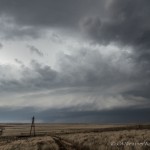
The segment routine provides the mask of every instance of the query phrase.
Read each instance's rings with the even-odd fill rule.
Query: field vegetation
[[[29,134],[30,132],[30,124],[0,124],[0,129],[4,129],[0,137],[0,150],[150,150],[150,125],[132,125],[134,124],[126,125],[110,125],[88,124],[36,124],[35,128],[36,130],[36,135],[34,136]]]

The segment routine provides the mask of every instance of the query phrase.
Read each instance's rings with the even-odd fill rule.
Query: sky
[[[150,0],[62,0],[0,0],[0,122],[29,122],[34,114],[36,122],[65,123],[143,123],[150,121],[150,91],[150,18]]]

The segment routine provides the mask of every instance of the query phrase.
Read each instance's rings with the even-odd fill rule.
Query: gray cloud
[[[2,15],[6,15],[13,16],[16,22],[20,24],[30,25],[37,26],[42,25],[47,26],[52,25],[50,26],[71,25],[76,24],[82,15],[86,14],[88,12],[93,12],[93,10],[98,10],[101,6],[100,4],[104,1],[100,0],[102,1],[93,0],[95,1],[85,0],[81,1],[79,0],[73,1],[75,0],[66,0],[62,2],[63,1],[55,0],[47,0],[43,1],[39,0],[24,1],[14,0],[10,2],[11,1],[5,0],[1,0],[0,2],[0,6],[1,6],[0,11]]]
[[[74,30],[79,27],[78,26],[79,22],[82,17],[89,14],[93,14],[100,11],[103,7],[104,0],[99,1],[95,0],[94,1],[88,0],[82,0],[84,1],[76,0],[77,1],[71,0],[60,1],[58,0],[47,0],[43,1],[39,0],[24,1],[14,0],[10,2],[11,1],[5,0],[7,1],[1,0],[0,3],[0,17],[1,25],[0,29],[3,34],[1,35],[3,38],[12,39],[19,37],[23,37],[30,38],[28,37],[37,38],[42,35],[43,35],[43,32],[49,28],[62,28]]]
[[[141,68],[137,69],[133,72],[133,68],[136,68],[136,63],[132,60],[127,52],[122,52],[122,55],[115,57],[111,55],[105,57],[97,50],[82,49],[69,55],[65,54],[60,55],[59,60],[59,69],[57,70],[51,68],[50,66],[42,64],[34,60],[31,61],[30,66],[26,66],[21,64],[21,68],[18,69],[11,66],[0,66],[0,71],[4,73],[0,77],[0,83],[1,105],[9,107],[9,101],[13,101],[13,106],[10,107],[14,108],[11,112],[13,119],[21,120],[21,116],[26,120],[34,114],[36,115],[38,120],[42,120],[45,122],[96,122],[101,122],[105,123],[110,122],[114,123],[119,122],[137,122],[140,118],[143,122],[148,120],[147,113],[149,109],[149,82],[148,84],[149,77],[142,78]],[[3,120],[10,119],[9,113],[3,114],[7,111],[2,110]],[[29,107],[33,106],[36,108],[29,110],[27,114],[24,110],[28,110],[27,106]],[[55,109],[50,111],[49,115],[44,115],[49,112],[48,108]],[[20,115],[19,119],[15,117],[18,111]],[[138,117],[134,117],[139,113],[136,112],[142,113]],[[39,114],[35,109],[38,107]],[[6,95],[11,95],[11,99]],[[19,110],[15,106],[21,107]],[[54,113],[57,109],[58,114]],[[73,115],[75,119],[71,119]],[[42,112],[43,108],[47,110],[43,111]],[[132,116],[127,113],[130,112]],[[61,112],[61,117],[59,112],[59,111]]]
[[[99,17],[95,18],[87,18],[83,24],[89,31],[94,37],[103,42],[103,41],[107,43],[114,42],[120,42],[123,44],[143,46],[149,46],[149,29],[150,31],[149,24],[149,16],[150,12],[149,5],[149,1],[145,0],[144,1],[138,0],[139,1],[135,0],[132,1],[128,0],[124,0],[120,2],[119,0],[112,0],[109,5],[107,9],[104,11],[108,11],[107,15],[105,15],[106,19],[104,20],[105,19]]]
[[[46,33],[43,30],[38,28],[39,27],[35,27],[30,25],[20,25],[16,23],[13,16],[11,17],[10,17],[6,15],[0,15],[0,29],[1,33],[0,38],[4,39],[15,40],[27,38],[28,39],[32,38],[36,39],[37,38],[42,37],[43,33]],[[41,30],[43,31],[41,32],[40,32]]]
[[[3,47],[3,44],[1,42],[0,44],[0,49],[4,48]]]
[[[123,46],[129,46],[134,47],[136,57],[144,57],[144,59],[149,58],[150,52],[149,54],[150,43],[149,45],[150,33],[150,24],[149,17],[150,11],[149,4],[150,2],[146,0],[143,1],[139,0],[132,0],[134,1],[126,0],[121,0],[123,1],[115,0],[114,0],[106,2],[108,3],[105,8],[105,14],[102,18],[101,16],[87,17],[82,21],[82,24],[84,29],[93,39],[102,44],[108,44],[114,42]]]
[[[15,62],[23,67],[24,65],[24,63],[20,60],[16,58],[14,60]]]
[[[43,55],[43,54],[39,49],[32,45],[28,45],[26,46],[30,49],[31,53],[34,53],[42,57]]]
[[[93,45],[109,45],[111,47],[113,42],[120,51],[113,52],[109,51],[105,54],[107,48],[103,50],[103,56],[96,46],[92,49],[88,48],[83,48],[79,50],[70,50],[68,54],[61,54],[57,60],[58,69],[50,67],[49,64],[45,65],[34,60],[28,65],[23,64],[20,60],[16,58],[15,61],[20,67],[20,68],[10,65],[0,65],[0,94],[4,97],[10,93],[16,97],[20,94],[25,95],[23,98],[27,96],[29,100],[39,92],[45,92],[49,90],[53,90],[53,97],[55,99],[59,98],[59,94],[54,94],[56,92],[60,89],[64,89],[62,93],[63,97],[72,99],[74,101],[69,101],[65,107],[75,107],[76,111],[71,113],[70,111],[59,110],[64,112],[64,118],[59,118],[56,114],[56,118],[63,119],[69,122],[71,120],[69,113],[73,116],[82,116],[79,120],[92,118],[94,114],[96,117],[91,121],[95,121],[101,113],[110,121],[112,117],[116,122],[122,118],[126,118],[123,121],[132,120],[139,112],[144,114],[134,119],[136,122],[139,118],[144,121],[147,120],[147,115],[143,120],[142,117],[148,112],[150,81],[150,50],[149,52],[150,45],[149,41],[150,35],[150,23],[149,19],[150,11],[150,2],[147,0],[110,0],[106,1],[90,0],[66,0],[62,1],[56,0],[44,0],[46,1],[36,0],[25,1],[21,0],[0,0],[0,29],[1,33],[0,38],[7,39],[14,39],[28,37],[37,38],[46,35],[46,31],[55,29],[62,30],[66,30],[62,33],[72,35],[77,32],[81,35],[80,36],[89,42],[93,41]],[[43,57],[43,52],[34,46],[32,45],[27,45],[31,52]],[[104,108],[111,108],[111,111],[107,111],[94,112],[95,106],[101,103]],[[63,40],[56,34],[51,34],[51,40],[56,44],[63,42]],[[65,101],[58,99],[62,102],[54,103],[60,107]],[[136,106],[140,107],[132,110],[134,108],[127,108],[128,105]],[[82,112],[87,111],[87,107],[93,108],[92,112]],[[113,106],[123,107],[123,109],[119,108],[115,111]],[[81,113],[77,111],[77,106],[82,110]],[[69,103],[75,101],[76,107]],[[128,111],[132,114],[133,112],[133,117],[129,117]],[[117,116],[116,112],[124,114],[123,115]],[[52,117],[53,122],[57,121],[53,118]],[[46,96],[50,97],[51,93]],[[115,113],[111,117],[111,113]]]
[[[33,0],[29,2],[27,1],[25,2],[17,0],[13,0],[12,2],[8,1],[0,0],[0,12],[2,19],[1,27],[3,32],[7,38],[15,36],[21,36],[37,38],[42,34],[42,32],[50,27],[55,27],[71,29],[77,31],[78,25],[81,23],[83,27],[90,36],[102,44],[108,44],[112,42],[116,42],[124,45],[131,46],[136,46],[136,49],[140,49],[140,51],[146,51],[147,47],[149,47],[149,9],[149,2],[146,0],[143,1],[139,0],[134,0],[132,1],[128,0],[124,0],[120,2],[119,0],[106,1],[100,0],[101,1],[96,0],[92,1],[90,0],[76,1],[70,0],[72,1],[66,0],[62,2],[55,0],[45,0],[44,2],[39,0]],[[5,23],[10,24],[12,22],[13,26],[7,28]],[[150,54],[146,52],[147,56]],[[143,56],[143,52],[141,55]]]
[[[49,90],[54,90],[66,88],[66,94],[71,93],[78,97],[82,99],[83,95],[77,96],[73,91],[71,92],[68,91],[69,88],[79,88],[76,91],[85,93],[85,97],[90,97],[92,98],[93,106],[99,102],[98,98],[105,99],[104,106],[107,106],[107,101],[112,101],[117,100],[115,106],[120,105],[119,98],[126,102],[129,104],[136,103],[136,97],[139,102],[141,99],[146,106],[148,102],[148,95],[143,96],[142,92],[137,95],[129,91],[138,91],[144,86],[145,82],[149,80],[147,76],[142,80],[141,72],[140,68],[133,71],[137,64],[131,59],[127,52],[123,52],[121,56],[115,57],[111,55],[106,57],[105,57],[97,50],[93,50],[83,49],[69,55],[63,54],[59,57],[59,69],[57,70],[51,68],[50,66],[42,64],[34,60],[31,62],[30,66],[26,66],[21,64],[22,69],[10,68],[2,66],[0,69],[2,70],[3,74],[0,79],[0,88],[1,94],[8,94],[8,92],[16,94],[18,93],[23,94],[29,93],[33,93],[41,92]],[[148,93],[149,82],[147,86],[144,93]],[[83,91],[83,87],[89,89],[88,91],[84,90]],[[110,104],[110,108],[115,105]],[[89,91],[93,89],[93,93]],[[94,96],[91,97],[91,95],[96,95]],[[60,102],[59,106],[62,104]]]
[[[13,29],[6,28],[4,34],[8,34],[8,38],[10,35],[15,36],[24,36],[22,35],[37,37],[44,31],[40,32],[42,29],[46,29],[50,27],[55,27],[71,29],[77,31],[78,26],[80,22],[88,33],[95,39],[103,44],[107,44],[112,42],[116,42],[125,45],[136,46],[136,49],[144,49],[149,46],[149,9],[149,2],[146,0],[143,1],[139,0],[132,0],[134,1],[126,0],[121,1],[117,0],[108,1],[100,0],[101,1],[96,0],[92,1],[88,0],[79,1],[67,0],[61,2],[57,0],[45,0],[44,2],[40,0],[25,1],[14,0],[11,2],[7,0],[0,0],[0,14],[2,18],[9,18],[4,20],[3,21],[3,26],[7,26],[5,22],[13,22]],[[1,29],[4,31],[4,28]],[[9,32],[6,31],[9,29]]]
[[[138,0],[132,0],[134,1],[126,0],[121,1],[119,0],[114,0],[110,1],[107,1],[105,9],[105,14],[103,17],[99,16],[86,17],[82,21],[82,29],[96,42],[101,43],[99,44],[109,45],[110,43],[114,43],[118,45],[120,47],[128,47],[132,48],[133,52],[132,60],[137,64],[137,68],[134,69],[134,72],[138,68],[140,68],[140,73],[137,74],[137,76],[141,82],[134,90],[129,92],[131,95],[132,91],[135,95],[148,96],[148,89],[150,88],[149,77],[150,67],[149,69],[150,61],[150,45],[149,41],[150,37],[150,25],[149,16],[150,14],[149,1],[145,0],[144,1]]]

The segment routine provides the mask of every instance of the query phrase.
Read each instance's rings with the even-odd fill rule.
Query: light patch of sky
[[[20,61],[26,65],[30,65],[29,64],[33,59],[38,61],[40,63],[46,64],[52,67],[53,68],[55,68],[57,54],[61,52],[63,53],[67,53],[73,49],[73,47],[79,47],[79,41],[76,39],[67,36],[62,35],[62,33],[57,33],[54,31],[49,31],[46,36],[38,39],[22,40],[10,40],[6,41],[5,39],[3,42],[3,46],[4,44],[3,50],[0,51],[0,64],[12,64],[18,66],[19,64],[14,60],[16,59]],[[35,53],[32,53],[28,45],[33,46],[38,49],[42,54],[43,52],[43,56],[40,56]],[[72,45],[72,49],[71,47]]]
[[[27,59],[29,55],[29,54],[25,49],[25,47],[24,47],[22,42],[10,41],[5,41],[3,43],[4,45],[3,49],[0,53],[0,63],[3,64],[11,64],[15,65],[16,64],[14,60],[16,58],[22,61],[29,60]]]
[[[17,66],[21,65],[14,60],[16,59],[20,61],[25,65],[27,66],[30,64],[31,60],[36,60],[40,63],[45,64],[51,66],[52,69],[58,69],[57,62],[61,53],[69,54],[71,55],[75,52],[82,49],[94,50],[98,50],[101,54],[102,56],[107,58],[108,57],[112,55],[116,55],[114,56],[119,59],[123,52],[127,53],[131,53],[131,49],[129,48],[125,48],[121,50],[119,49],[121,48],[114,44],[111,44],[106,46],[98,44],[92,43],[93,42],[88,40],[90,39],[83,39],[81,35],[76,33],[75,32],[75,36],[72,32],[72,34],[68,34],[67,32],[59,30],[60,29],[49,29],[48,31],[47,29],[47,34],[43,37],[37,39],[33,39],[15,40],[7,40],[9,41],[4,40],[3,43],[3,50],[0,51],[0,64],[12,64]],[[27,45],[33,46],[39,50],[43,55],[44,56],[39,56],[38,54],[34,53],[31,52],[29,46]]]
[[[106,94],[108,95],[103,94],[99,94],[97,93],[97,91],[93,91],[93,93],[89,92],[90,93],[67,93],[64,95],[63,96],[60,94],[53,95],[51,92],[45,93],[39,96],[39,94],[36,95],[36,94],[26,96],[22,96],[14,97],[10,99],[7,98],[7,102],[6,104],[6,100],[4,101],[5,100],[2,101],[0,106],[10,107],[10,106],[22,108],[20,107],[31,107],[40,108],[37,110],[44,110],[49,108],[53,109],[54,108],[62,108],[75,107],[77,111],[78,110],[97,110],[110,109],[118,107],[124,107],[128,106],[141,105],[142,102],[141,99],[135,101],[132,97],[128,100],[125,99],[125,98],[118,94],[114,95],[112,95]],[[11,101],[11,104],[9,103],[8,102],[9,101]],[[88,106],[83,108],[82,106]],[[94,95],[97,94],[98,94],[97,96]]]

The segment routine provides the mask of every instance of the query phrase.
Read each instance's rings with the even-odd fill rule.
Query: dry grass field
[[[150,125],[110,125],[88,124],[36,124],[35,129],[36,129],[36,133],[35,137],[29,135],[30,129],[30,124],[0,124],[0,129],[4,128],[2,135],[0,135],[0,150],[150,150]]]

